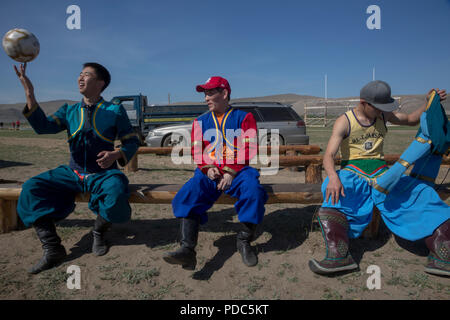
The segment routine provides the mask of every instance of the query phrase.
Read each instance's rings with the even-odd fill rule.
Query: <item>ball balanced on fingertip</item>
[[[10,57],[14,60],[22,63],[31,61],[36,58],[39,53],[40,49],[40,45],[38,40],[34,34],[24,29],[16,28],[9,31],[3,36],[2,45],[5,52]]]

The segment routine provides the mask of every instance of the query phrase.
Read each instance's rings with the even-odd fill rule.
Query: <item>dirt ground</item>
[[[209,211],[209,222],[201,227],[197,250],[198,264],[194,272],[163,262],[162,255],[177,248],[179,223],[173,216],[170,205],[144,205],[132,204],[133,214],[131,221],[113,226],[106,237],[111,246],[107,256],[95,257],[91,251],[92,237],[90,233],[95,217],[82,202],[67,219],[57,224],[57,230],[69,255],[66,261],[57,268],[30,276],[26,270],[43,255],[40,243],[32,228],[0,234],[0,299],[183,299],[203,300],[254,299],[272,300],[277,299],[359,300],[376,299],[431,299],[446,300],[450,298],[450,279],[427,274],[423,271],[428,252],[423,241],[411,242],[396,237],[382,224],[378,240],[357,239],[351,240],[350,251],[361,268],[355,272],[326,277],[316,275],[309,270],[308,261],[312,258],[321,259],[325,253],[321,231],[311,231],[311,220],[317,205],[275,204],[267,206],[264,220],[258,231],[258,237],[254,242],[258,252],[259,264],[251,268],[245,266],[236,250],[236,233],[240,227],[233,205],[216,205]],[[0,168],[0,179],[23,181],[54,166],[55,162],[64,163],[68,153],[49,158],[48,149],[68,149],[64,140],[0,138],[0,146],[40,147],[35,157],[48,157],[49,161],[24,161],[18,154],[16,163],[6,160]],[[139,156],[139,171],[128,175],[130,183],[183,183],[193,175],[193,165],[173,166],[169,157],[152,155]],[[284,168],[275,176],[261,176],[261,183],[293,183],[304,182],[304,171]],[[81,275],[81,289],[68,289],[68,267],[72,265],[79,266]],[[369,289],[367,283],[370,275],[367,270],[370,265],[378,266],[381,273],[381,285],[379,289]],[[448,168],[442,168],[437,181],[442,181]]]

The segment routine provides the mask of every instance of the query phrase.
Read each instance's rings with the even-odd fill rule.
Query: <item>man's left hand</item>
[[[446,99],[447,95],[446,91],[445,89],[439,90],[441,89],[432,89],[428,92],[427,96],[427,100],[428,100],[431,94],[431,93],[433,90],[437,92],[436,93],[440,96],[440,100],[442,101]]]
[[[231,174],[227,173],[224,173],[222,177],[219,181],[217,187],[218,190],[223,191],[229,189],[234,178]]]
[[[445,100],[447,96],[446,91],[445,89],[441,90],[438,89],[437,92],[439,94],[441,101]]]
[[[110,167],[115,161],[121,157],[121,153],[117,150],[115,151],[101,151],[97,156],[97,163],[102,169],[106,169]]]

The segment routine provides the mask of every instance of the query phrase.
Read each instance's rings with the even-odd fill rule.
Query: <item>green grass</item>
[[[32,138],[57,139],[67,141],[67,136],[65,132],[61,132],[57,134],[38,135],[32,130],[21,130],[17,131],[11,130],[0,130],[0,159],[8,161],[18,161],[19,158],[21,162],[37,163],[40,161],[54,165],[68,162],[68,158],[69,152],[68,147],[55,149],[56,152],[50,153],[48,149],[41,148],[37,146],[30,148],[25,148],[22,146],[13,146],[2,144],[2,140],[10,137],[27,139]],[[401,153],[407,145],[412,142],[417,131],[418,127],[396,126],[388,127],[388,133],[385,140],[384,147],[385,154]],[[310,137],[310,145],[318,145],[322,148],[321,155],[325,150],[332,131],[332,127],[319,128],[315,127],[309,127],[306,132]],[[169,170],[171,166],[160,165],[158,169],[165,169]]]
[[[406,146],[407,146],[413,141],[419,126],[412,127],[404,126],[390,126],[384,142],[384,154],[398,154],[403,152]],[[307,129],[307,133],[310,138],[309,145],[319,145],[321,149],[321,154],[323,154],[326,149],[328,142],[332,132],[332,127],[320,128],[312,127]]]
[[[64,270],[58,269],[53,269],[46,271],[42,272],[38,281],[37,288],[37,298],[44,300],[60,300],[65,298],[65,293],[60,289],[66,289],[66,283],[69,276]]]
[[[19,138],[35,138],[54,139],[62,139],[67,140],[67,135],[66,131],[63,131],[57,134],[38,134],[32,129],[28,130],[0,130],[0,138],[6,138],[10,137]]]
[[[140,270],[142,269],[128,269],[124,270],[121,274],[121,279],[126,283],[131,285],[135,285],[141,283],[139,282],[144,282],[148,283],[153,286],[155,285],[154,280],[153,278],[158,276],[161,274],[160,273],[159,269],[151,268],[153,269]]]
[[[343,298],[341,294],[337,291],[333,289],[329,288],[326,288],[323,293],[322,298],[324,300],[342,300]]]

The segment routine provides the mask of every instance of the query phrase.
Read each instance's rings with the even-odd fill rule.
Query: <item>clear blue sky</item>
[[[0,32],[3,36],[8,30],[17,27],[28,29],[38,37],[41,47],[40,55],[29,64],[28,73],[34,84],[38,101],[61,99],[80,100],[76,82],[83,62],[96,61],[106,66],[112,74],[112,83],[103,96],[108,99],[115,95],[135,94],[140,92],[149,96],[150,103],[166,103],[169,91],[172,101],[202,101],[202,96],[194,91],[195,85],[203,82],[212,75],[222,75],[230,81],[233,98],[289,93],[324,97],[324,74],[328,76],[328,98],[356,96],[363,85],[372,79],[372,68],[376,67],[376,78],[390,82],[394,94],[421,94],[433,87],[445,88],[450,91],[450,0],[413,1],[399,0],[380,1],[352,0],[344,1],[326,0],[308,1],[242,0],[214,1],[210,0],[92,1],[65,0],[43,1],[2,1],[0,5]],[[12,68],[13,61],[2,51],[0,55],[0,103],[12,103],[25,101],[23,90]],[[369,30],[365,24],[369,16],[365,11],[369,5],[378,5],[381,10],[381,30]],[[67,6],[77,4],[81,10],[81,30],[67,30]]]

